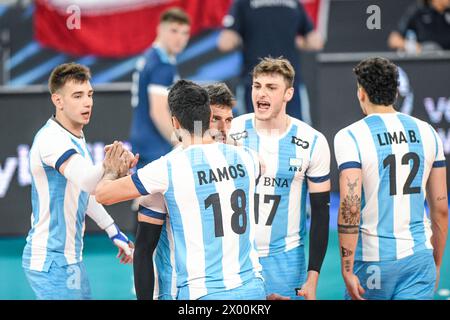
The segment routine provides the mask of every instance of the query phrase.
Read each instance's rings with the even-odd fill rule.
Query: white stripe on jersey
[[[285,239],[290,241],[286,243],[286,251],[290,250],[298,246],[301,239],[300,238],[301,215],[301,202],[303,197],[302,192],[302,187],[305,178],[306,178],[302,172],[296,172],[292,181],[289,193],[288,216],[288,228],[287,235],[290,235]],[[303,158],[300,148],[296,148],[296,158],[299,159]],[[301,136],[302,132],[301,127],[297,125],[297,137]]]
[[[166,232],[169,244],[170,256],[170,263],[172,267],[172,272],[171,279],[172,277],[171,288],[171,293],[173,298],[176,299],[178,290],[177,287],[177,276],[175,260],[175,253],[174,240],[171,227],[170,224],[170,219],[169,215],[167,215],[166,220]]]
[[[72,264],[76,263],[76,251],[75,246],[77,215],[77,210],[78,198],[80,194],[79,188],[67,181],[65,192],[64,203],[64,217],[66,230],[66,234],[64,254],[68,264]]]
[[[223,223],[222,251],[227,253],[222,255],[222,270],[224,278],[224,284],[227,290],[240,286],[242,283],[240,276],[239,250],[236,251],[235,244],[239,242],[240,235],[234,232],[231,227],[231,223]],[[233,180],[224,180],[220,183],[215,184],[216,191],[220,197],[220,202],[222,209],[222,217],[223,221],[232,221],[232,217],[233,211],[229,197],[236,188]],[[205,154],[206,159],[212,168],[215,167],[221,168],[228,167],[228,163],[216,144],[214,150],[208,150]],[[228,275],[233,275],[233,277],[228,277]]]
[[[263,198],[265,194],[271,195],[275,195],[275,186],[264,186],[264,184],[260,182],[257,186],[256,192],[260,195],[259,204],[259,211],[258,224],[256,230],[256,238],[259,255],[261,258],[269,255],[271,239],[272,225],[266,227],[266,222],[268,219],[273,205],[272,202],[265,203]],[[265,168],[264,176],[271,177],[276,177],[278,169],[278,153],[279,143],[278,138],[275,139],[260,135],[260,140],[258,153],[263,160],[264,158]],[[267,149],[262,146],[270,145],[273,149]],[[270,139],[270,143],[266,141]],[[264,209],[265,206],[269,208]],[[264,177],[260,178],[264,180]]]
[[[379,258],[379,244],[377,231],[378,221],[378,192],[370,192],[371,197],[365,191],[365,198],[366,204],[361,213],[363,223],[361,226],[361,234],[363,246],[362,251],[363,260],[368,261],[372,260],[376,262]],[[355,128],[351,130],[353,134],[356,138],[355,131],[358,136],[357,141],[365,141],[368,143],[359,143],[363,168],[363,189],[367,191],[372,190],[378,190],[379,182],[378,167],[365,168],[365,163],[364,158],[371,159],[378,159],[376,147],[372,142],[373,140],[372,135],[367,125],[362,121],[355,124]]]
[[[404,195],[402,196],[396,196],[392,197],[394,214],[394,226],[393,224],[394,236],[396,239],[396,246],[397,258],[400,259],[413,254],[412,246],[413,248],[414,242],[411,243],[412,235],[409,229],[410,219],[410,214],[406,214],[410,211],[410,195]],[[396,163],[396,171],[397,181],[398,182],[406,181],[411,171],[409,166],[405,165],[398,166]],[[400,132],[400,131],[404,132],[405,130],[398,117],[391,117],[388,124],[385,120],[385,124],[389,129],[389,131]],[[409,146],[405,143],[400,144],[391,144],[392,154],[405,154],[409,152]],[[397,186],[399,187],[401,184],[397,182]],[[400,159],[396,159],[397,162],[402,160]]]
[[[50,213],[48,210],[42,210],[42,208],[49,208],[49,202],[50,200],[48,182],[44,169],[41,165],[36,165],[32,174],[35,184],[39,200],[39,206],[40,212],[34,212],[34,214],[38,216],[38,221],[33,234],[31,242],[31,246],[30,269],[33,270],[42,271],[45,261],[47,253],[47,244],[49,235]],[[37,148],[33,148],[30,152],[30,163],[40,163],[40,157]],[[34,226],[34,219],[32,224]]]
[[[249,233],[249,237],[251,244],[250,258],[254,270],[257,277],[261,277],[261,273],[262,267],[259,262],[259,257],[258,252],[256,246],[256,232],[255,234],[256,225],[254,217],[254,201],[248,200],[249,206],[249,212],[248,216],[249,222],[248,222],[251,227]],[[255,168],[254,164],[254,160],[250,157],[249,153],[242,148],[238,148],[237,152],[244,163],[249,177],[249,190],[256,190],[256,180],[252,180],[250,177],[257,177],[259,172],[259,168]],[[257,155],[256,151],[254,155]]]
[[[431,228],[431,222],[427,216],[426,212],[424,209],[423,220],[426,240],[425,245],[427,249],[433,249],[431,242],[432,231]],[[424,166],[424,173],[421,186],[425,199],[427,195],[426,189],[426,185],[428,180],[429,175],[427,176],[424,174],[427,172],[431,172],[432,167],[435,160],[434,157],[427,157]],[[422,141],[434,141],[435,138],[433,133],[429,127],[422,125],[416,121],[420,134]],[[438,153],[435,144],[431,143],[422,143],[424,155],[434,155]]]
[[[202,231],[197,229],[202,227],[202,221],[198,198],[197,197],[193,172],[189,159],[186,153],[180,153],[177,157],[173,157],[171,162],[172,176],[168,178],[173,182],[173,188],[174,196],[177,206],[185,212],[190,212],[189,216],[185,214],[181,214],[186,250],[186,268],[188,273],[187,278],[190,298],[200,297],[206,295],[207,291],[205,283],[205,252],[204,248],[199,248],[195,245],[204,243]],[[173,179],[173,177],[183,177],[186,179]],[[187,235],[186,232],[196,230],[199,232],[191,232]]]

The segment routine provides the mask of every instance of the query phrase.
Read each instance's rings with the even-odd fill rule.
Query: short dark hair
[[[169,22],[175,22],[181,24],[185,24],[190,25],[190,19],[186,12],[180,8],[176,7],[172,7],[163,12],[160,16],[160,23]]]
[[[202,131],[201,134],[203,134],[209,129],[210,123],[211,111],[209,97],[206,90],[194,82],[187,80],[179,80],[171,87],[168,96],[168,102],[171,113],[180,123],[183,128],[189,131],[190,134],[198,133],[194,131],[194,122],[201,122]]]
[[[72,62],[59,65],[53,69],[50,75],[48,82],[48,87],[51,94],[55,93],[58,90],[64,86],[67,82],[72,80],[78,83],[83,83],[91,79],[91,74],[89,68],[83,65]]]
[[[364,88],[368,95],[370,102],[376,105],[384,105],[386,106],[393,105],[396,99],[399,85],[399,75],[397,66],[387,59],[379,57],[372,57],[361,61],[353,70],[354,74],[356,75],[358,84]]]
[[[283,77],[288,88],[293,87],[294,79],[295,75],[295,71],[291,63],[286,59],[281,56],[276,58],[269,56],[261,59],[259,63],[255,66],[252,72],[252,79],[261,74],[278,74]]]
[[[209,96],[210,101],[210,105],[217,105],[229,107],[229,108],[233,108],[235,101],[235,100],[231,91],[225,83],[213,83],[215,84],[210,84],[205,86],[204,89],[205,88]]]

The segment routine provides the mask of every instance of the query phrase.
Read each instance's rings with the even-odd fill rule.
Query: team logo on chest
[[[295,136],[292,136],[291,143],[292,143],[298,146],[303,148],[304,149],[308,149],[309,147],[309,142],[301,139]]]
[[[302,158],[290,158],[289,161],[289,171],[296,172],[301,172],[302,168],[303,160]]]
[[[233,133],[235,134],[230,134],[230,137],[234,140],[236,141],[247,138],[248,136],[248,132],[246,131],[241,131],[243,132]]]

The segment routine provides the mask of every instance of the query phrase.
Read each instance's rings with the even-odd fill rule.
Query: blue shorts
[[[266,298],[265,288],[263,279],[255,277],[238,287],[233,289],[215,292],[206,295],[199,298],[198,300],[265,300]],[[179,289],[178,294],[177,300],[187,300],[189,296],[189,290],[187,286]]]
[[[85,267],[83,262],[76,264],[60,266],[53,262],[47,272],[41,272],[28,269],[24,269],[28,281],[38,300],[87,300],[91,299],[91,291]]]
[[[362,298],[374,300],[428,300],[433,299],[436,276],[436,268],[432,252],[432,250],[426,249],[402,259],[392,261],[370,262],[355,261],[354,270],[355,275],[359,278],[361,285],[366,291]],[[345,294],[345,299],[351,299],[346,289]]]
[[[295,288],[301,287],[306,280],[306,269],[304,247],[302,246],[295,247],[296,248],[270,256],[264,257],[260,257],[260,262],[262,266],[262,274],[266,284],[266,292],[268,296],[274,293],[291,298],[291,299],[302,300],[303,298],[296,295]]]

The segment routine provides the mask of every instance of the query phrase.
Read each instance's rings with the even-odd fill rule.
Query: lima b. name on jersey
[[[426,184],[432,168],[446,166],[442,143],[436,132],[428,123],[402,113],[390,113],[388,114],[372,114],[339,131],[335,137],[334,144],[337,163],[340,170],[348,168],[362,168],[361,216],[358,241],[355,257],[357,261],[382,261],[397,260],[411,255],[422,250],[432,248],[430,241],[431,233],[430,221],[427,217],[424,204],[426,196]]]

